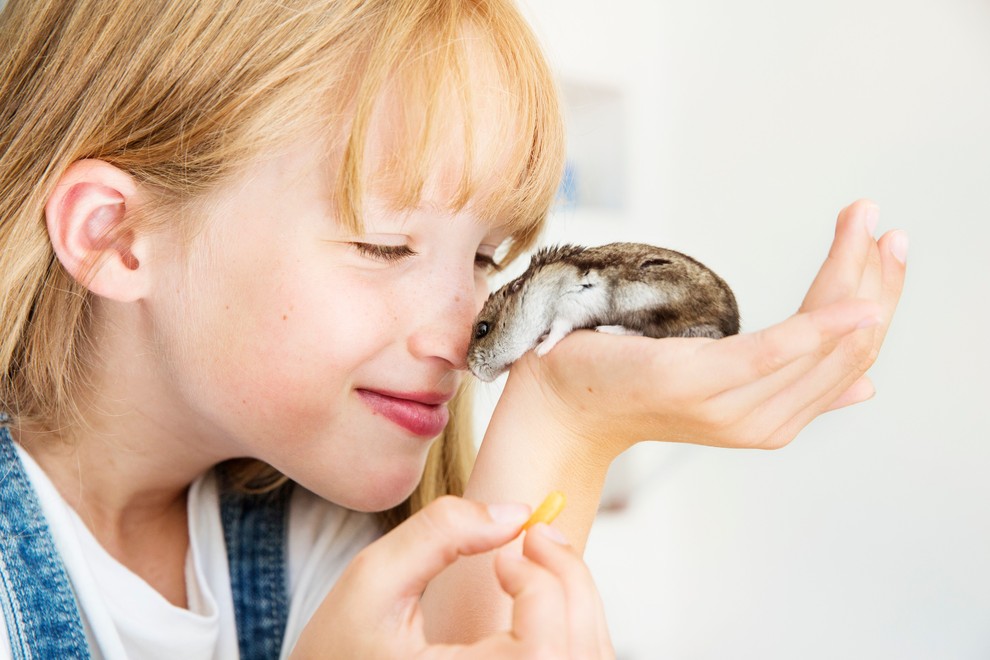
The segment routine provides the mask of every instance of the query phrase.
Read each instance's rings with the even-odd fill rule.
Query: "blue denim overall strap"
[[[292,490],[291,482],[267,493],[239,493],[221,478],[221,515],[226,543],[241,660],[276,660],[280,653],[288,616],[288,584],[286,563],[288,530],[289,501]]]
[[[37,497],[25,472],[6,424],[7,416],[0,412],[0,607],[5,620],[13,658],[17,660],[32,658],[89,658],[90,654],[78,606],[66,571],[56,547]]]

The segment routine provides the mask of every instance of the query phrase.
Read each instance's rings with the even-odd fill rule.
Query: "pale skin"
[[[146,202],[132,177],[103,161],[78,161],[66,171],[45,209],[49,233],[59,261],[94,293],[90,387],[78,395],[87,424],[59,431],[60,443],[38,428],[18,427],[15,434],[108,551],[176,606],[186,607],[184,564],[188,547],[186,493],[190,482],[221,460],[246,455],[264,459],[316,493],[355,510],[375,511],[398,504],[417,484],[431,440],[401,427],[364,405],[361,389],[450,395],[466,372],[464,360],[472,320],[487,293],[486,264],[505,234],[467,211],[453,212],[433,198],[400,213],[367,199],[364,233],[356,235],[335,224],[329,211],[324,149],[316,135],[306,135],[279,154],[268,155],[202,203],[199,235],[187,246],[178,231],[128,233],[109,241],[102,233]],[[415,651],[434,657],[525,657],[528,653],[608,657],[610,648],[597,591],[578,553],[545,527],[527,533],[526,550],[499,561],[500,590],[517,603],[513,624],[467,648],[427,645],[417,597],[431,577],[459,556],[493,549],[518,536],[530,509],[524,503],[490,508],[459,499],[444,497],[360,554],[299,641],[299,657],[406,657]],[[396,260],[366,249],[367,244],[390,251],[408,247],[416,253]],[[353,621],[343,629],[327,621]],[[364,615],[344,620],[341,611]]]
[[[466,496],[485,502],[503,498],[538,503],[549,489],[566,491],[569,504],[556,523],[578,549],[583,549],[595,515],[608,466],[615,457],[636,442],[649,439],[726,447],[774,449],[786,445],[819,414],[870,399],[875,390],[865,373],[877,357],[904,284],[907,236],[894,230],[876,240],[877,206],[863,199],[841,211],[830,251],[796,315],[768,328],[715,341],[701,338],[656,340],[640,337],[608,336],[588,331],[572,333],[542,359],[531,352],[513,366],[484,440]],[[458,563],[433,584],[445,599],[462,588],[462,599],[479,610],[465,618],[476,623],[475,628],[438,626],[430,632],[438,638],[461,640],[485,633],[492,621],[507,621],[507,603],[490,610],[501,598],[480,557]],[[479,592],[489,593],[490,599],[476,598]]]
[[[488,292],[483,263],[505,236],[501,229],[465,211],[445,211],[442,182],[434,182],[421,206],[398,214],[372,202],[363,235],[347,234],[329,218],[319,140],[307,135],[278,155],[267,155],[202,205],[202,231],[188,248],[173,231],[131,235],[109,243],[100,233],[147,201],[129,175],[101,161],[80,161],[67,170],[45,209],[49,232],[59,261],[80,280],[87,260],[100,264],[85,281],[95,297],[91,390],[79,396],[88,425],[63,434],[69,445],[50,442],[35,429],[18,429],[20,439],[109,552],[178,606],[185,606],[186,489],[205,470],[227,458],[248,455],[267,461],[315,492],[348,507],[372,512],[402,500],[419,479],[429,442],[370,412],[356,393],[362,389],[451,393],[465,373],[464,358],[474,316]],[[363,552],[321,609],[301,641],[300,652],[320,653],[330,630],[339,646],[388,657],[410,652],[516,657],[520,650],[544,649],[560,656],[608,657],[610,650],[597,593],[580,558],[609,463],[623,450],[644,438],[728,446],[777,447],[787,443],[820,412],[867,399],[873,390],[863,375],[878,351],[904,282],[899,233],[872,239],[870,203],[859,202],[841,212],[832,252],[796,316],[766,330],[721,340],[655,340],[575,332],[542,358],[529,354],[513,367],[465,495],[480,502],[539,502],[551,488],[567,492],[569,506],[556,524],[572,546],[552,542],[545,530],[527,536],[524,561],[499,560],[493,574],[489,557],[458,563],[432,584],[420,606],[419,595],[437,572],[462,554],[476,554],[507,544],[518,532],[526,507],[500,523],[486,508],[445,499]],[[416,254],[389,262],[361,251],[354,243],[409,247]],[[474,648],[428,647],[431,637],[481,642]],[[342,611],[360,613],[345,630],[332,627]]]

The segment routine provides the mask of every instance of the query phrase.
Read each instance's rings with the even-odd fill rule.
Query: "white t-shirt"
[[[148,660],[230,660],[239,657],[233,603],[215,476],[210,471],[191,485],[188,498],[189,546],[185,568],[189,609],[175,606],[103,549],[73,509],[64,501],[40,467],[19,445],[15,445],[35,490],[74,589],[83,619],[83,624],[94,659],[115,660],[135,659]],[[288,546],[289,612],[281,658],[286,658],[305,625],[341,572],[357,552],[380,535],[373,515],[343,509],[296,485],[290,502]],[[0,616],[0,660],[12,658],[5,622]]]

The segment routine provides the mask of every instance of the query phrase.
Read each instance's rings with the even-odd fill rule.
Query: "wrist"
[[[589,430],[572,423],[546,402],[537,382],[514,371],[509,379],[492,416],[465,493],[465,497],[486,502],[515,501],[537,506],[551,490],[560,490],[566,494],[568,504],[555,525],[561,529],[576,548],[582,548],[598,508],[606,474],[612,461],[618,453]]]
[[[543,394],[531,388],[537,383],[514,372],[509,379],[492,416],[464,494],[468,499],[488,503],[513,502],[526,503],[535,508],[551,490],[559,490],[566,494],[567,505],[553,524],[578,552],[582,552],[599,506],[603,484],[612,458],[594,445],[595,438],[589,438],[571,425],[561,423],[558,414],[543,401]],[[428,639],[450,643],[467,643],[507,627],[512,618],[512,601],[504,594],[495,577],[492,554],[462,558],[432,583],[422,598]],[[509,544],[521,553],[521,538]]]
[[[621,420],[611,418],[613,407],[609,406],[607,399],[579,374],[563,372],[552,364],[556,356],[537,357],[531,352],[515,363],[510,373],[496,412],[501,408],[507,415],[523,417],[540,437],[546,437],[548,443],[556,443],[570,454],[575,462],[607,470],[612,461],[633,444],[629,439],[628,414]]]

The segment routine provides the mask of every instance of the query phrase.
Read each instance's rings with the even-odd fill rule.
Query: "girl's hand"
[[[613,658],[600,600],[585,564],[569,546],[561,542],[556,531],[539,524],[526,533],[522,555],[503,550],[496,558],[495,571],[502,589],[514,600],[511,630],[490,635],[471,645],[430,645],[424,634],[420,598],[429,581],[460,556],[480,553],[500,547],[517,536],[530,511],[525,505],[485,505],[454,497],[444,497],[435,501],[356,555],[305,629],[293,651],[292,658],[367,658],[371,659],[440,658]],[[455,601],[445,605],[454,614],[462,611]]]
[[[716,446],[776,448],[787,444],[814,418],[825,411],[865,400],[873,395],[873,386],[864,375],[876,358],[901,292],[905,271],[906,236],[896,230],[875,241],[872,236],[877,217],[875,205],[862,200],[841,211],[832,248],[797,314],[762,331],[720,339],[657,339],[604,335],[592,332],[575,332],[542,359],[529,353],[512,368],[505,391],[520,390],[512,399],[548,414],[573,437],[588,439],[601,460],[609,461],[633,443],[646,439],[689,442]]]

